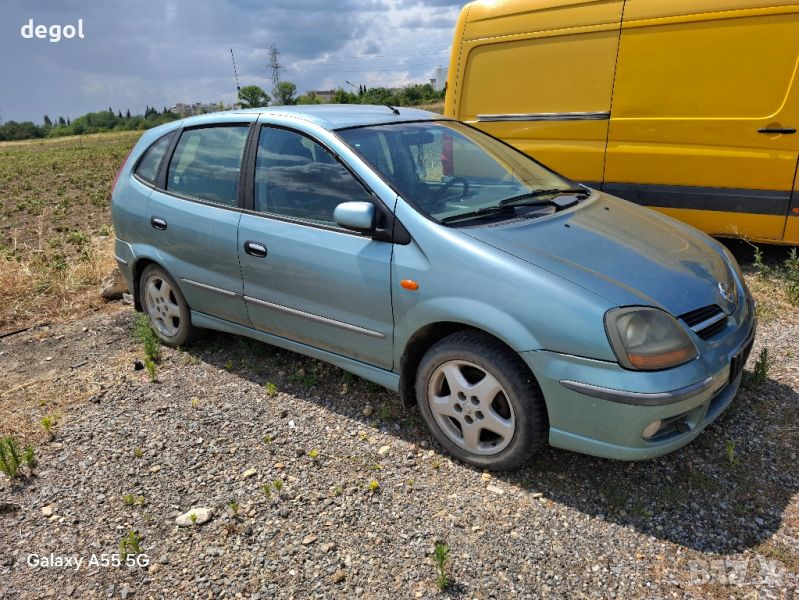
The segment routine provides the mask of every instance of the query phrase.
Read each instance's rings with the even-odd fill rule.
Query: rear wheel
[[[477,331],[465,331],[450,335],[430,348],[423,358],[417,371],[416,391],[422,415],[437,440],[452,454],[464,461],[480,467],[501,470],[517,468],[547,440],[548,424],[544,402],[536,382],[517,354],[492,337]]]
[[[184,345],[194,339],[197,335],[197,329],[192,326],[188,304],[174,281],[164,269],[156,265],[150,265],[145,268],[140,279],[140,286],[139,291],[142,308],[147,315],[156,333],[165,345],[173,347]]]

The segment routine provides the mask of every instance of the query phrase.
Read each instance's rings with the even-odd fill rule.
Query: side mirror
[[[369,202],[357,201],[340,203],[334,210],[334,219],[336,223],[342,227],[353,230],[363,232],[370,232],[374,230],[375,226],[375,208],[373,204]]]

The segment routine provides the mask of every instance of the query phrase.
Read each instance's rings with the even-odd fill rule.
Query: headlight
[[[662,370],[682,364],[695,358],[698,354],[696,347],[675,318],[662,310],[646,307],[626,307],[609,310],[605,316],[605,326],[611,346],[620,364],[627,369],[640,370]]]

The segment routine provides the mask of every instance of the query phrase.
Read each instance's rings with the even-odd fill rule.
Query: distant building
[[[324,103],[328,103],[332,101],[335,90],[315,90],[307,93],[310,94],[314,94],[320,101]]]
[[[191,104],[183,103],[177,103],[169,107],[169,111],[184,116],[204,114],[217,111],[222,110],[219,103],[206,103],[196,102]]]
[[[447,69],[441,66],[437,66],[434,72],[434,76],[431,80],[431,84],[436,91],[442,91],[445,87],[447,79]]]

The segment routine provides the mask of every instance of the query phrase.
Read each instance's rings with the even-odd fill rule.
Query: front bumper
[[[601,457],[624,460],[642,460],[664,455],[689,443],[723,412],[736,395],[742,379],[743,365],[753,342],[755,330],[754,306],[748,294],[737,313],[731,317],[726,330],[701,348],[699,358],[673,369],[656,372],[641,372],[625,370],[617,364],[545,351],[524,352],[521,356],[536,375],[546,401],[550,423],[549,443],[553,446]],[[644,439],[643,430],[658,419],[664,423],[663,431],[649,439]]]

